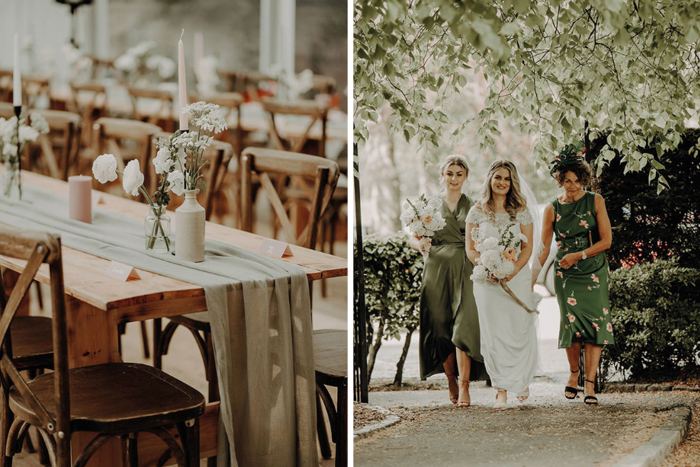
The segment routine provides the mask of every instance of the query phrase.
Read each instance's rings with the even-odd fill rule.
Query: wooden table
[[[145,320],[207,310],[203,287],[138,269],[141,280],[120,282],[105,274],[110,261],[63,246],[63,266],[67,305],[69,356],[69,367],[77,367],[121,361],[118,346],[117,323]],[[347,260],[320,252],[291,245],[293,255],[282,260],[298,266],[305,271],[310,282],[320,279],[347,275]],[[208,222],[206,228],[207,238],[221,241],[251,251],[257,251],[263,240],[262,236]],[[201,456],[205,458],[216,454],[219,403],[208,404],[205,414],[200,418]],[[148,214],[148,205],[93,190],[93,200],[98,195],[105,201],[99,207],[140,221]],[[139,436],[139,455],[141,465],[154,465],[166,449],[165,445],[153,435],[146,433]],[[25,185],[36,186],[68,198],[68,183],[23,170],[21,179]],[[103,446],[90,461],[91,466],[121,465],[121,445],[116,441]],[[22,272],[26,262],[0,256],[0,265],[16,272]],[[72,437],[74,446],[81,450],[95,435],[91,433],[77,433]],[[49,284],[48,268],[44,264],[36,277],[40,282]]]

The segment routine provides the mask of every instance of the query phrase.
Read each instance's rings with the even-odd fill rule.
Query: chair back
[[[315,249],[319,222],[327,207],[337,183],[340,170],[335,162],[319,157],[264,148],[248,147],[242,153],[242,189],[241,198],[243,230],[252,231],[253,225],[252,179],[254,174],[258,176],[262,187],[290,243],[308,248]],[[298,237],[280,195],[284,183],[273,184],[273,179],[279,181],[280,177],[301,179],[311,184],[310,203],[308,222]]]
[[[316,91],[322,94],[331,94],[335,92],[337,84],[335,78],[329,76],[321,75],[314,74],[312,78],[312,90]]]
[[[56,439],[56,456],[59,466],[67,466],[70,458],[70,419],[66,317],[66,307],[63,278],[61,247],[61,242],[58,236],[0,225],[0,255],[27,261],[23,271],[8,298],[6,294],[2,274],[0,278],[0,363],[2,376],[1,383],[6,395],[13,385],[35,413],[44,431],[54,436],[45,439]],[[13,360],[10,326],[16,315],[21,301],[27,294],[42,264],[48,264],[51,291],[54,362],[54,388],[56,405],[47,409],[32,392],[24,379],[20,374]]]
[[[321,133],[318,145],[318,151],[316,155],[320,157],[325,157],[325,149],[327,129],[328,107],[315,101],[304,100],[294,101],[284,101],[276,99],[264,98],[262,104],[264,109],[269,115],[269,133],[276,149],[300,153],[310,138],[310,133],[318,120],[321,125]],[[307,117],[304,122],[300,124],[299,129],[304,132],[296,131],[288,135],[280,119],[286,117]]]
[[[50,96],[50,75],[37,74],[35,75],[26,75],[22,76],[23,103],[29,108],[35,108],[39,100],[42,96],[46,96],[46,102],[48,103]]]
[[[2,69],[4,70],[0,70],[0,102],[12,102],[13,70],[6,70]]]
[[[174,111],[174,98],[170,91],[154,88],[132,87],[128,87],[128,90],[132,105],[132,119],[146,122],[160,126],[163,131],[175,131],[178,119],[176,117]]]
[[[4,102],[0,102],[0,118],[4,118],[7,119],[11,118],[15,116],[14,106],[10,103]]]
[[[49,110],[36,110],[31,112],[42,115],[48,123],[50,130],[48,134],[39,136],[37,143],[41,150],[43,160],[51,177],[67,181],[69,168],[76,160],[80,144],[81,124],[81,117],[77,114],[65,111]],[[58,155],[54,150],[58,150]]]
[[[72,95],[71,99],[66,101],[67,110],[80,115],[82,120],[82,127],[81,131],[82,143],[85,147],[89,147],[93,144],[91,139],[93,132],[91,131],[92,125],[96,119],[106,115],[107,97],[106,87],[102,83],[92,81],[78,84],[71,82],[70,85]]]
[[[138,160],[145,179],[144,186],[150,187],[150,175],[149,164],[154,145],[153,138],[163,130],[156,125],[139,121],[115,118],[99,118],[93,125],[93,151],[96,156],[105,153],[112,153],[117,160],[119,170],[123,170],[127,162],[131,160]]]

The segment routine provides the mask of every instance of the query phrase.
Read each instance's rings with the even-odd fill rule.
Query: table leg
[[[69,347],[68,352],[68,364],[70,368],[80,367],[106,363],[121,362],[121,357],[118,350],[118,340],[116,312],[107,312],[66,295],[67,313],[67,331]],[[122,466],[122,451],[119,437],[110,440],[95,453],[89,462],[87,466]],[[75,461],[84,448],[97,434],[89,432],[76,432],[71,436],[73,461]]]

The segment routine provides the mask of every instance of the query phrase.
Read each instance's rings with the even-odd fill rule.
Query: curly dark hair
[[[575,163],[564,166],[555,171],[553,175],[559,186],[562,186],[566,173],[573,172],[581,183],[584,188],[590,187],[593,178],[591,166],[585,160],[580,160]]]

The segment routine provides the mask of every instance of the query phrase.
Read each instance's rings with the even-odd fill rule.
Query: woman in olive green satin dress
[[[411,246],[424,254],[425,262],[420,303],[420,335],[419,346],[421,379],[443,372],[447,375],[450,391],[450,400],[462,408],[470,405],[469,380],[486,380],[487,376],[480,351],[480,335],[477,310],[473,295],[471,282],[472,264],[466,257],[465,244],[466,217],[474,202],[460,191],[468,173],[467,160],[462,156],[455,155],[447,157],[440,168],[442,195],[441,213],[446,223],[444,228],[436,232],[427,248],[414,236],[410,239]],[[457,380],[457,370],[461,379]]]
[[[614,344],[613,331],[609,311],[609,269],[605,252],[611,246],[612,231],[604,200],[600,195],[584,190],[589,184],[592,177],[591,170],[583,158],[584,149],[582,142],[577,145],[568,145],[552,164],[551,173],[565,191],[545,207],[542,231],[543,250],[539,257],[542,265],[548,256],[552,234],[556,237],[558,249],[555,261],[555,288],[561,316],[558,348],[565,348],[570,367],[570,378],[565,390],[565,397],[572,400],[578,395],[577,382],[581,369],[585,374],[584,403],[591,405],[597,404],[598,400],[594,390],[596,373],[603,345]],[[578,368],[582,346],[585,350],[585,369]]]

